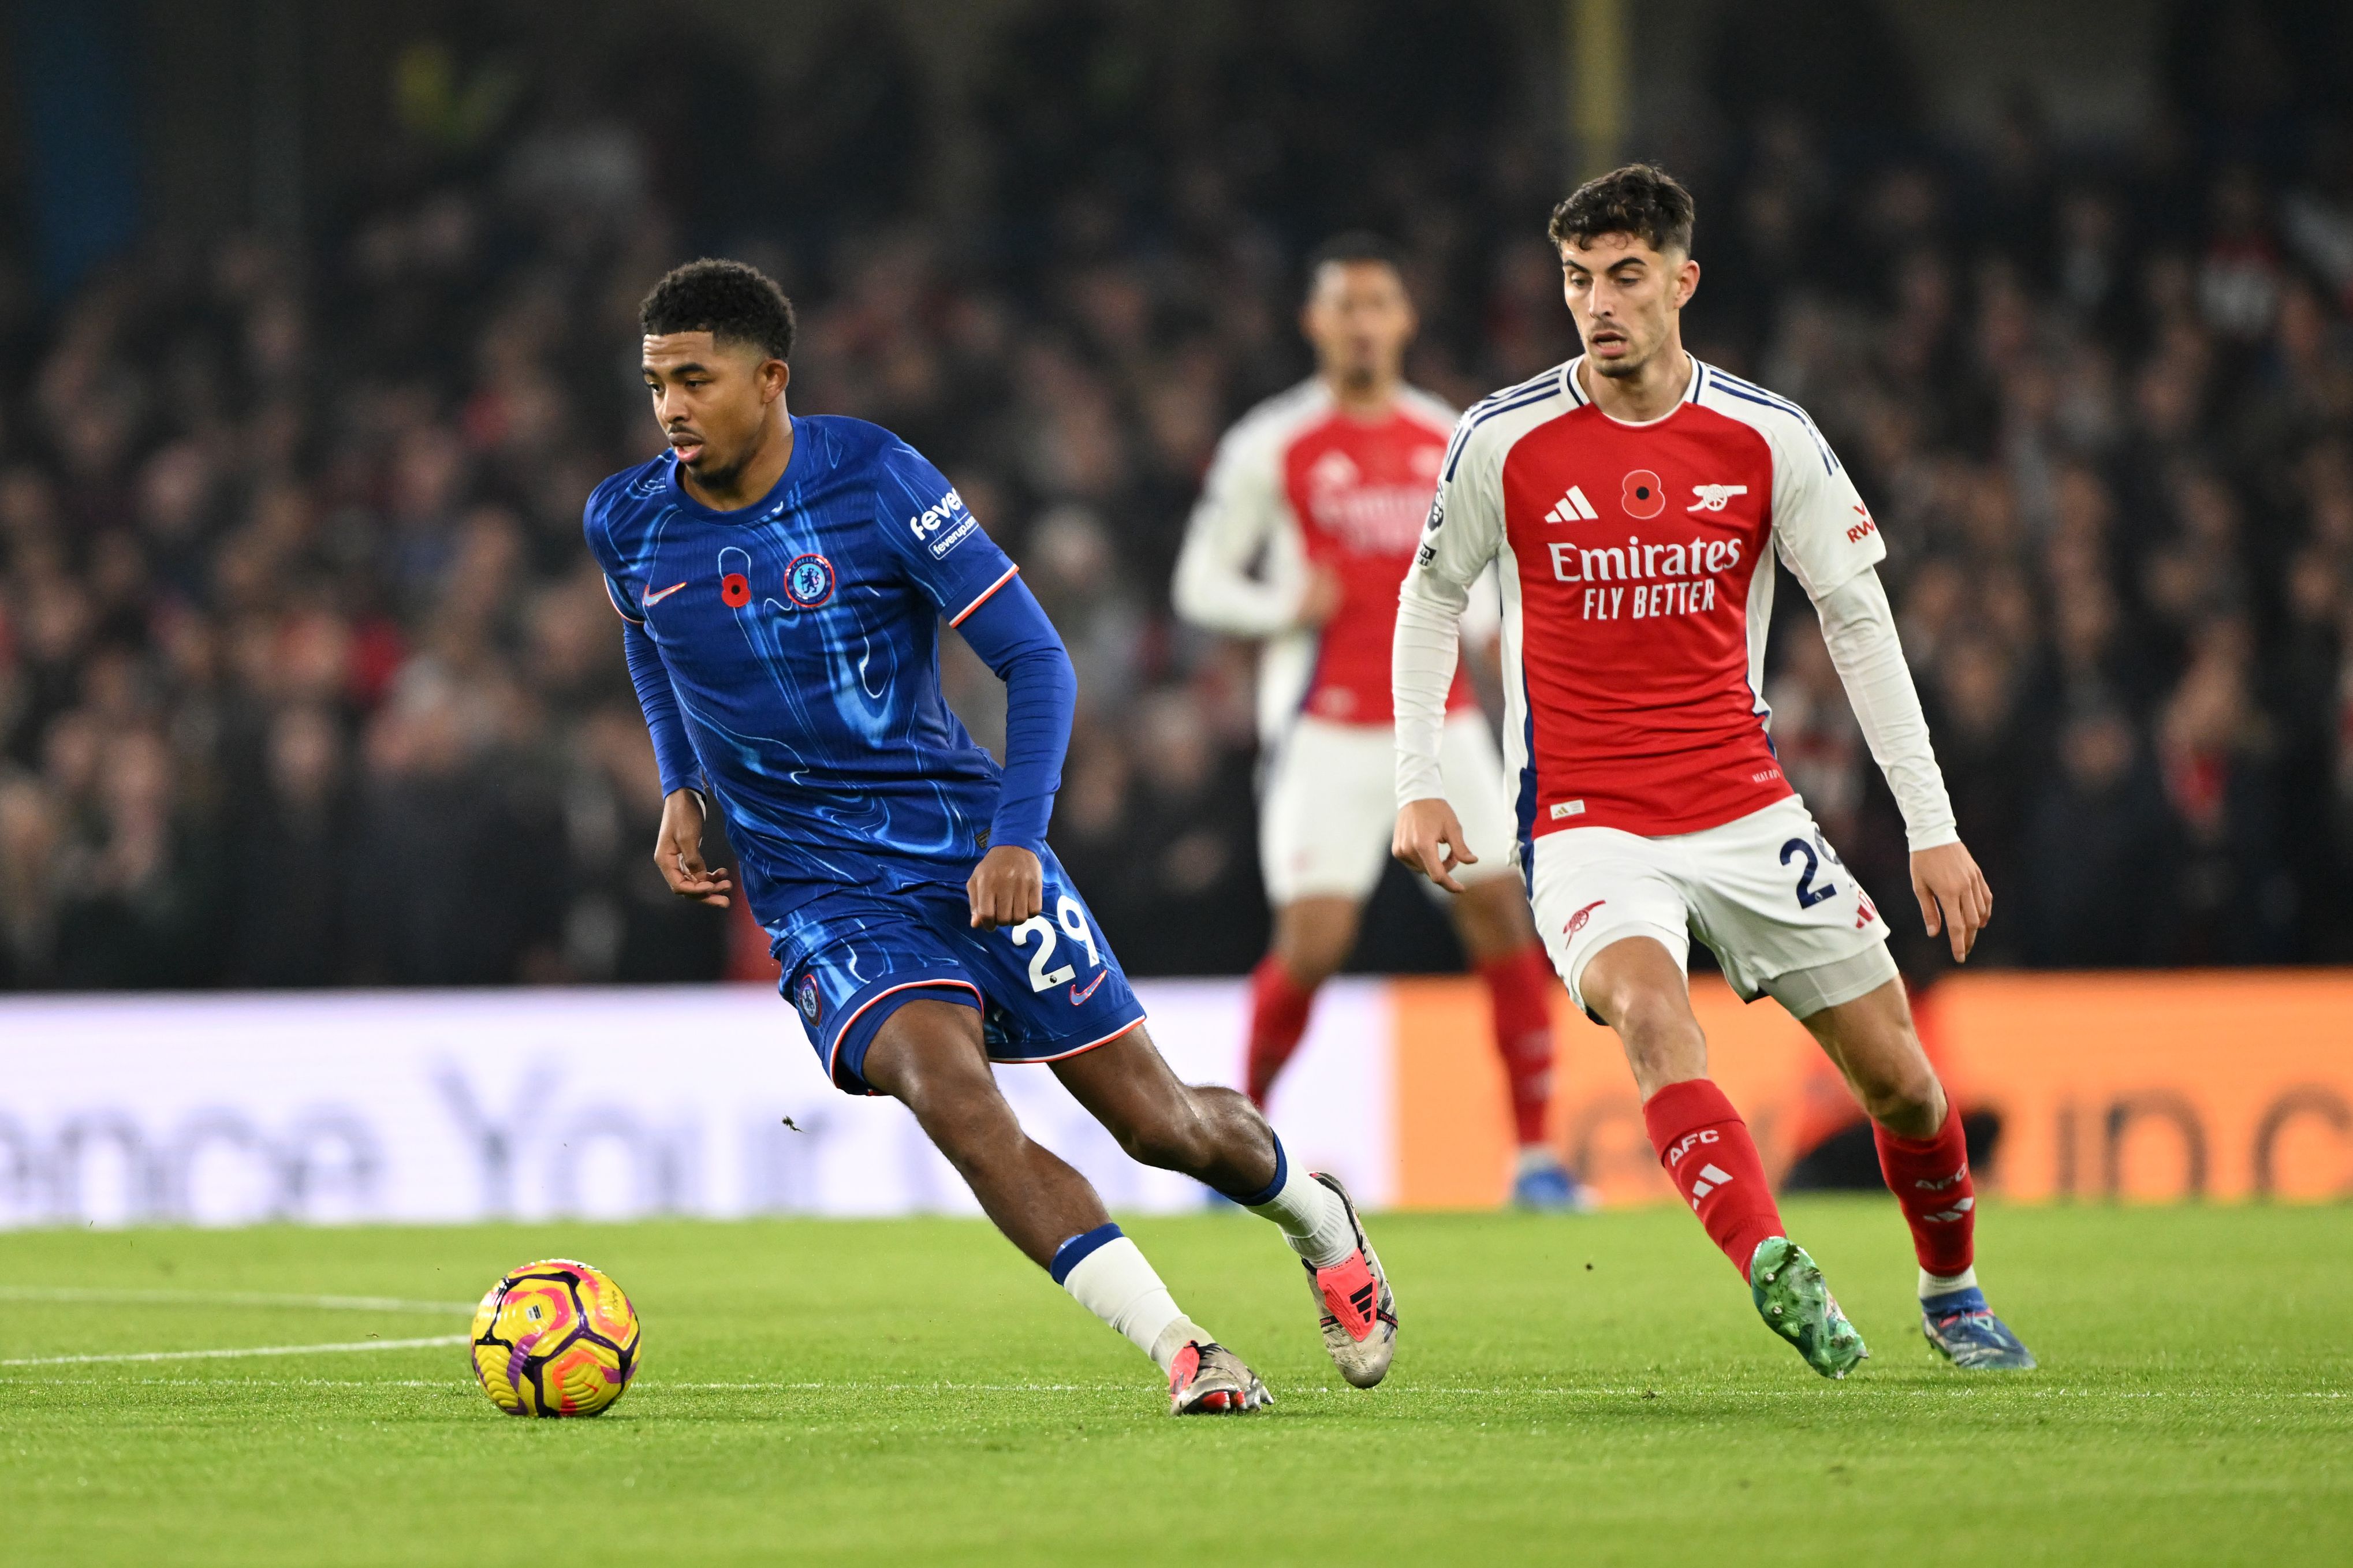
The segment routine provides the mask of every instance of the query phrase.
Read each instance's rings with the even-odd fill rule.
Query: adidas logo
[[[1554,508],[1545,514],[1546,521],[1562,523],[1581,521],[1598,521],[1598,513],[1577,486],[1572,486]]]
[[[1734,1178],[1711,1162],[1704,1165],[1692,1186],[1694,1204],[1717,1187],[1729,1184]]]

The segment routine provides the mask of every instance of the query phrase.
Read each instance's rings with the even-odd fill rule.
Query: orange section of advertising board
[[[2079,975],[1956,975],[1922,1004],[1922,1029],[1962,1106],[1997,1113],[2002,1127],[1995,1158],[1979,1177],[1990,1189],[2021,1200],[2353,1197],[2353,973],[2254,972]],[[1493,1206],[1506,1193],[1511,1155],[1499,1067],[1490,1043],[1483,994],[1476,983],[1446,979],[1396,984],[1397,1141],[1400,1205],[1433,1208]],[[1803,1028],[1768,1001],[1745,1006],[1714,976],[1694,982],[1694,1005],[1709,1037],[1712,1072],[1746,1115],[1770,1170],[1780,1173],[1819,1131],[1835,1125],[1852,1104]],[[1613,1035],[1582,1018],[1562,994],[1557,1000],[1555,1141],[1608,1203],[1661,1202],[1672,1196],[1645,1137],[1638,1100]]]

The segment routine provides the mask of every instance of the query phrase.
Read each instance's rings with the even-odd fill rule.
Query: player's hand
[[[1913,885],[1929,936],[1947,933],[1956,963],[1965,963],[1980,931],[1989,923],[1993,901],[1988,881],[1966,847],[1958,842],[1913,853],[1910,858]]]
[[[1395,858],[1439,886],[1458,894],[1465,890],[1451,873],[1459,867],[1477,863],[1478,858],[1468,849],[1459,818],[1443,798],[1428,798],[1410,802],[1399,811],[1391,848]]]
[[[1042,867],[1038,856],[1027,848],[1003,844],[988,850],[967,880],[972,926],[984,931],[1016,925],[1042,912]]]
[[[672,893],[722,909],[729,906],[732,881],[726,869],[712,871],[706,866],[700,850],[705,819],[700,797],[691,790],[681,789],[666,796],[654,859]]]
[[[1315,629],[1328,622],[1340,609],[1344,590],[1339,579],[1332,571],[1321,565],[1312,564],[1294,617],[1295,626],[1301,629]]]

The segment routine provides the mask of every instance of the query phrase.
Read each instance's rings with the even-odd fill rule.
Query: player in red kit
[[[1409,563],[1454,417],[1445,404],[1403,383],[1402,358],[1418,323],[1392,252],[1370,235],[1332,240],[1312,258],[1302,326],[1317,356],[1317,374],[1252,410],[1220,442],[1178,563],[1174,598],[1188,621],[1233,636],[1261,639],[1261,868],[1275,915],[1274,946],[1254,973],[1247,1068],[1247,1089],[1261,1105],[1304,1033],[1316,988],[1341,966],[1356,941],[1363,902],[1379,878],[1394,808],[1389,663],[1399,578]],[[1456,675],[1443,690],[1438,758],[1488,868],[1463,878],[1450,910],[1469,955],[1486,985],[1520,1150],[1513,1195],[1525,1207],[1577,1208],[1588,1201],[1545,1136],[1553,1050],[1548,964],[1504,856],[1512,837],[1496,746],[1467,682]],[[1493,636],[1495,594],[1484,586],[1480,617]]]
[[[1987,1305],[1974,1273],[1974,1193],[1958,1120],[1918,1042],[1879,912],[1826,841],[1777,763],[1760,690],[1777,554],[1812,599],[1843,686],[1905,816],[1921,916],[1963,962],[1992,907],[1987,884],[1959,837],[1876,565],[1885,552],[1871,515],[1813,422],[1792,403],[1693,359],[1680,342],[1679,312],[1697,286],[1689,193],[1657,169],[1635,164],[1583,185],[1556,210],[1550,226],[1585,354],[1473,407],[1457,426],[1398,610],[1394,655],[1398,770],[1395,855],[1445,887],[1484,853],[1458,817],[1437,761],[1456,653],[1452,627],[1472,584],[1493,563],[1500,571],[1516,854],[1553,963],[1580,1007],[1620,1035],[1643,1099],[1647,1129],[1669,1177],[1747,1283],[1759,1314],[1822,1374],[1841,1377],[1867,1353],[1808,1254],[1787,1236],[1747,1127],[1713,1082],[1684,974],[1690,936],[1706,942],[1745,999],[1770,994],[1813,1034],[1873,1120],[1883,1170],[1914,1236],[1926,1337],[1964,1368],[2031,1368],[2034,1358]]]

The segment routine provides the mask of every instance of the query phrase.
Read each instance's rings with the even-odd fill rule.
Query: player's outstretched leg
[[[1757,1148],[1738,1111],[1705,1074],[1705,1041],[1692,1009],[1682,965],[1659,942],[1630,935],[1601,949],[1586,964],[1578,985],[1585,1002],[1619,1034],[1642,1096],[1645,1124],[1664,1170],[1707,1231],[1750,1287],[1752,1301],[1766,1325],[1796,1347],[1810,1367],[1826,1377],[1842,1378],[1868,1354],[1862,1340],[1841,1310],[1812,1259],[1787,1236]]]
[[[1142,1163],[1188,1174],[1276,1225],[1303,1261],[1327,1352],[1350,1384],[1368,1388],[1382,1380],[1393,1357],[1398,1321],[1393,1291],[1345,1189],[1335,1177],[1293,1168],[1271,1127],[1246,1096],[1218,1086],[1187,1086],[1176,1078],[1140,1026],[1102,1047],[1053,1064],[1073,1096]]]
[[[1987,1304],[1974,1268],[1975,1191],[1959,1119],[1919,1043],[1901,982],[1892,981],[1859,998],[1820,1010],[1802,1020],[1846,1077],[1872,1120],[1882,1169],[1912,1232],[1918,1265],[1923,1331],[1930,1345],[1958,1367],[1973,1370],[2028,1370],[2037,1366],[2033,1355]]]
[[[916,999],[899,1007],[876,1033],[860,1069],[867,1082],[907,1105],[932,1141],[958,1170],[999,1230],[1082,1303],[1152,1357],[1168,1377],[1173,1414],[1240,1412],[1271,1403],[1264,1385],[1242,1363],[1184,1314],[1141,1250],[1111,1222],[1095,1191],[1074,1169],[1027,1136],[997,1087],[986,1058],[977,1012],[955,1003]]]

